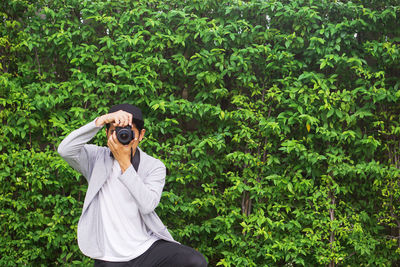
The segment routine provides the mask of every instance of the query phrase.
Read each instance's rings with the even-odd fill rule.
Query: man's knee
[[[191,267],[207,267],[208,264],[204,256],[200,253],[196,251],[196,253],[191,254],[187,259],[187,265],[184,266]]]

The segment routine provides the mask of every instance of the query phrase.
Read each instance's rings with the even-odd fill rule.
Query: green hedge
[[[56,153],[57,146],[68,133],[108,111],[110,105],[126,102],[139,106],[144,111],[147,135],[140,148],[162,160],[169,170],[163,195],[157,212],[177,240],[202,252],[212,266],[394,266],[400,264],[400,77],[400,9],[398,0],[367,1],[259,0],[242,1],[212,0],[163,1],[37,0],[8,0],[0,2],[0,151],[0,266],[91,265],[92,261],[81,254],[76,243],[76,229],[87,185],[81,175],[70,168]],[[105,134],[102,130],[92,141],[105,147]]]

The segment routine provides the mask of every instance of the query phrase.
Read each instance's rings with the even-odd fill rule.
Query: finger
[[[128,116],[124,115],[126,114],[121,114],[121,115],[118,119],[119,126],[122,127],[126,127],[124,126],[128,125]]]
[[[132,126],[132,121],[133,117],[132,114],[129,114],[129,119],[128,117],[129,122],[129,126]]]
[[[114,137],[116,133],[115,131],[110,135],[109,140],[109,142],[114,143],[115,143],[115,141]]]
[[[107,146],[111,149],[109,150],[114,151],[114,145],[112,140],[112,136],[111,135],[108,139]]]
[[[115,113],[115,117],[114,120],[117,125],[121,124],[120,123],[121,117],[121,111],[119,111]]]
[[[120,146],[121,144],[118,139],[116,135],[116,132],[114,132],[112,136],[112,140],[116,148],[118,148],[119,144]]]
[[[114,112],[112,118],[113,116],[112,120],[114,123],[118,125],[120,116],[120,111],[116,111],[118,112]]]
[[[124,127],[128,125],[129,121],[129,119],[127,115],[126,114],[123,118],[123,121],[122,126]]]
[[[113,134],[111,134],[108,139],[107,144],[111,149],[111,145],[112,147],[114,144],[113,138]]]
[[[113,144],[111,142],[107,142],[107,144],[110,150],[113,152],[115,151]]]
[[[128,125],[131,125],[132,119],[132,114],[125,111],[120,110],[115,114],[116,118],[115,120],[118,125],[124,127]]]
[[[115,114],[113,120],[114,126],[116,126],[116,128],[119,124],[120,116],[119,118],[118,114]]]
[[[129,144],[129,146],[132,146],[137,140],[137,138],[134,138],[134,140],[133,138]]]
[[[128,113],[126,117],[126,125],[131,125],[132,119],[131,120],[132,115]]]
[[[121,126],[121,122],[122,120],[120,116],[118,116],[116,120],[116,122],[117,126]]]

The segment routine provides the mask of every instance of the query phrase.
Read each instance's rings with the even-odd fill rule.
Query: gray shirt
[[[94,120],[69,134],[60,144],[58,148],[58,152],[63,159],[67,161],[69,165],[82,174],[88,180],[88,188],[86,194],[80,219],[78,223],[78,245],[83,254],[92,258],[101,258],[104,254],[104,236],[98,194],[104,183],[111,174],[113,159],[110,155],[110,149],[107,147],[100,147],[95,145],[87,144],[96,134],[103,127],[96,127]],[[147,228],[158,238],[177,243],[172,237],[163,223],[154,211],[160,200],[165,181],[166,169],[163,163],[159,160],[146,154],[139,147],[141,159],[137,173],[132,165],[121,175],[118,178],[133,196],[136,201],[141,219],[143,220]]]

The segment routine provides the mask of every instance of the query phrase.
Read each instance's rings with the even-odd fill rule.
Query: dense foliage
[[[201,251],[212,266],[314,266],[339,264],[345,266],[388,266],[400,264],[400,77],[400,9],[398,0],[334,0],[238,0],[112,1],[90,0],[7,0],[0,3],[0,200],[0,266],[91,265],[92,261],[81,254],[76,243],[76,228],[87,186],[85,180],[62,160],[56,152],[57,146],[67,134],[106,112],[111,104],[127,102],[141,107],[146,117],[147,136],[140,148],[164,162],[169,171],[162,199],[157,212],[176,239]],[[105,134],[102,130],[92,142],[105,147]]]

